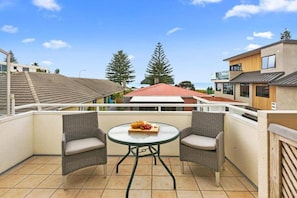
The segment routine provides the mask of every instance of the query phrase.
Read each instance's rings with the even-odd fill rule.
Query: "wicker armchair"
[[[194,111],[192,113],[192,120],[191,127],[186,128],[181,131],[180,140],[180,156],[182,172],[184,171],[184,161],[188,161],[201,164],[207,166],[212,169],[215,173],[216,181],[216,186],[220,186],[220,172],[223,166],[225,160],[224,145],[224,113],[215,113]]]
[[[100,165],[104,164],[104,175],[106,176],[107,153],[106,142],[106,134],[102,130],[98,128],[98,117],[97,112],[90,112],[92,113],[87,113],[71,114],[63,115],[63,126],[62,149],[62,173],[64,180],[64,188],[66,187],[67,179],[67,175],[72,172],[79,169],[90,166],[95,165]]]

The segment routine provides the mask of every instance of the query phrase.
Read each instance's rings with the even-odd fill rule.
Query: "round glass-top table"
[[[178,129],[174,126],[163,123],[159,123],[155,122],[150,124],[159,126],[159,130],[155,133],[149,132],[129,132],[130,126],[131,123],[123,124],[112,128],[108,131],[107,135],[110,140],[114,142],[128,146],[128,151],[126,155],[118,162],[116,168],[116,172],[118,173],[119,166],[125,159],[127,157],[132,153],[135,157],[135,161],[133,169],[128,185],[126,192],[126,198],[128,198],[129,194],[129,190],[131,186],[135,172],[138,162],[138,158],[140,157],[153,156],[155,165],[156,165],[156,156],[158,158],[173,180],[174,189],[176,189],[176,182],[174,176],[163,161],[160,156],[160,145],[166,143],[170,142],[178,138],[180,133]],[[140,148],[144,148],[143,147],[147,148],[150,152],[148,154],[140,155]],[[141,149],[142,151],[147,149]]]

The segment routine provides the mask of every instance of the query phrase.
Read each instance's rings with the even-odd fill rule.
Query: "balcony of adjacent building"
[[[132,122],[136,120],[145,120],[153,122],[161,122],[173,125],[180,130],[190,125],[191,121],[191,111],[162,111],[163,107],[175,105],[161,104],[34,104],[14,108],[12,116],[0,116],[0,149],[1,154],[0,173],[0,197],[38,197],[42,195],[46,197],[124,197],[134,158],[130,157],[123,163],[122,172],[115,174],[115,164],[127,150],[126,146],[107,141],[108,156],[107,177],[102,177],[103,171],[102,166],[94,166],[77,171],[69,176],[69,189],[64,191],[62,186],[61,159],[62,115],[72,113],[81,113],[74,111],[58,111],[42,110],[51,107],[61,107],[78,106],[82,109],[92,109],[98,112],[99,126],[106,132],[113,127],[120,124]],[[165,162],[176,177],[177,187],[174,191],[170,179],[164,168],[159,164],[153,165],[151,157],[141,158],[131,188],[130,197],[269,197],[271,189],[270,182],[271,171],[269,154],[273,152],[270,148],[270,133],[268,129],[270,123],[276,123],[296,129],[297,111],[261,111],[255,112],[231,105],[223,104],[193,104],[185,106],[192,106],[201,111],[225,112],[225,140],[225,151],[226,161],[221,176],[221,185],[216,187],[213,172],[206,167],[192,163],[186,163],[185,174],[181,174],[179,156],[179,139],[161,146],[161,154]],[[136,106],[155,106],[156,111],[131,111]],[[246,118],[241,115],[247,112],[258,117],[258,122]],[[31,108],[33,107],[39,110],[15,114],[13,113],[23,108]],[[181,107],[186,104],[176,104]]]

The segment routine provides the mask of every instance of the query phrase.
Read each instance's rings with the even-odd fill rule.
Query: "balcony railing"
[[[269,166],[269,145],[268,141],[269,134],[267,127],[271,121],[281,124],[290,125],[293,129],[297,116],[297,111],[261,111],[255,112],[247,110],[243,108],[225,104],[194,104],[189,105],[181,104],[179,105],[157,104],[55,104],[34,104],[30,105],[14,107],[15,111],[35,107],[37,110],[0,117],[0,154],[1,158],[0,169],[0,173],[4,172],[15,165],[33,155],[60,155],[61,151],[62,123],[62,115],[70,113],[78,113],[73,111],[58,111],[58,109],[64,109],[70,107],[81,107],[86,109],[91,107],[98,111],[99,125],[106,132],[111,128],[117,125],[124,123],[132,122],[136,120],[145,120],[153,122],[164,122],[175,126],[180,130],[190,125],[191,119],[191,111],[163,111],[161,107],[180,106],[190,106],[201,111],[208,111],[225,112],[225,151],[226,157],[232,163],[253,183],[258,187],[259,197],[267,197],[269,190],[268,172]],[[163,146],[161,155],[174,156],[179,156],[179,139],[161,146]],[[107,143],[108,155],[123,155],[126,151],[126,147],[109,141]],[[246,112],[258,117],[258,123],[242,116]],[[156,107],[156,111],[140,111],[135,109],[142,107]],[[44,110],[50,107],[57,110]]]

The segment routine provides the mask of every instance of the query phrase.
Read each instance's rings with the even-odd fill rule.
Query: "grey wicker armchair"
[[[192,111],[192,117],[191,126],[186,128],[181,131],[180,140],[180,156],[182,173],[184,170],[184,161],[188,161],[201,164],[207,166],[212,169],[215,173],[216,181],[216,186],[220,186],[220,172],[223,166],[225,160],[224,145],[224,113],[214,113],[206,112]]]
[[[63,126],[62,149],[62,173],[64,180],[64,188],[66,188],[67,179],[67,175],[72,172],[79,169],[90,166],[95,165],[104,165],[104,176],[106,176],[107,153],[106,142],[106,134],[102,130],[98,128],[98,117],[97,112],[93,112],[89,113],[85,113],[71,114],[63,115]]]

